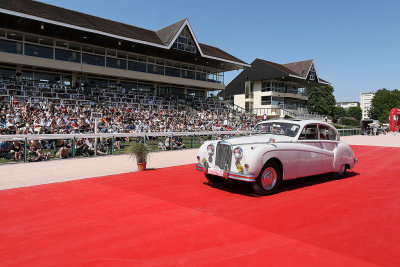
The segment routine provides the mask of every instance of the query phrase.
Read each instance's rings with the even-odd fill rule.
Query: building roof
[[[299,73],[294,71],[286,66],[284,65],[269,61],[261,59],[257,59],[269,65],[273,66],[273,67],[282,71],[288,74],[296,75],[299,76]]]
[[[26,0],[0,0],[0,13],[3,13],[35,20],[88,32],[105,35],[129,41],[136,42],[160,48],[170,49],[175,40],[184,26],[188,26],[191,31],[202,57],[220,60],[244,66],[250,66],[241,60],[218,48],[209,45],[199,44],[195,38],[187,19],[184,19],[168,26],[157,31],[153,31],[91,15],[72,10],[59,7],[36,1]],[[202,49],[204,46],[204,52]]]
[[[161,40],[162,40],[165,45],[169,45],[172,41],[175,36],[179,33],[181,28],[185,22],[186,18],[182,20],[168,26],[157,31],[156,32],[156,33]]]
[[[244,70],[234,79],[227,85],[224,91],[221,95],[229,96],[244,93],[244,88],[245,81],[255,81],[275,79],[276,80],[296,82],[305,86],[318,86],[329,85],[330,83],[322,79],[317,76],[317,80],[308,80],[308,74],[309,70],[314,63],[313,60],[309,60],[285,64],[281,64],[257,58],[251,63],[251,67]],[[308,69],[306,74],[302,73],[304,69]]]
[[[313,65],[313,60],[307,60],[303,61],[295,62],[291,63],[283,64],[282,65],[296,73],[300,76],[304,78],[307,77],[308,71],[310,70],[312,63]]]

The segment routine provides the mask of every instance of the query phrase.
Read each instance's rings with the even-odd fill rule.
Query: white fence
[[[24,162],[28,162],[28,141],[35,140],[56,140],[60,139],[65,140],[71,140],[71,157],[75,158],[76,151],[75,142],[78,139],[82,139],[91,138],[95,139],[102,138],[109,138],[112,140],[110,146],[110,154],[114,154],[114,144],[115,138],[121,137],[136,138],[143,138],[143,142],[150,141],[152,137],[162,137],[166,138],[169,137],[170,143],[169,149],[172,149],[172,137],[182,136],[190,136],[190,148],[195,148],[195,137],[206,136],[211,137],[212,139],[224,137],[230,137],[238,135],[246,135],[251,133],[251,131],[205,131],[203,132],[157,132],[135,133],[100,133],[96,134],[92,133],[88,134],[40,134],[18,135],[0,135],[0,142],[7,141],[23,141],[22,153]],[[338,129],[340,136],[358,135],[362,133],[360,128],[355,128],[353,129]]]

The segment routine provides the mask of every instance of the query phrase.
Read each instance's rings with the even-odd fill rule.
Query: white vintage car
[[[351,148],[345,143],[341,141],[338,131],[330,124],[314,120],[269,120],[258,123],[250,136],[241,137],[224,140],[207,141],[199,148],[197,170],[202,171],[210,182],[220,182],[226,179],[235,179],[252,183],[252,187],[256,194],[266,195],[276,192],[281,180],[285,180],[332,172],[337,176],[343,176],[348,169],[352,169],[357,161]]]

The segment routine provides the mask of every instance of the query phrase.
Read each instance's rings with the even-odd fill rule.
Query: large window
[[[0,79],[13,79],[15,76],[16,72],[15,70],[5,69],[0,69]]]
[[[273,83],[274,82],[268,81],[262,81],[261,88],[261,92],[263,92],[272,91]]]
[[[271,105],[271,96],[261,96],[261,105]]]
[[[47,58],[53,58],[53,48],[35,45],[29,44],[25,44],[25,55],[38,57]]]
[[[164,66],[153,64],[148,64],[147,69],[148,73],[163,75],[164,75]]]
[[[197,67],[196,76],[196,80],[199,80],[206,81],[207,76],[205,72],[205,69],[200,67]]]
[[[122,69],[126,69],[127,67],[127,61],[122,59],[114,58],[107,57],[106,66],[108,67]]]
[[[180,73],[181,70],[177,68],[171,67],[166,67],[165,70],[165,74],[168,76],[179,77],[181,76]]]
[[[55,51],[55,59],[58,60],[68,61],[71,62],[80,63],[81,59],[81,53],[73,51],[65,50],[56,48]]]
[[[190,70],[182,70],[182,78],[195,79],[195,72]]]
[[[248,98],[253,98],[254,94],[253,96],[253,85],[251,81],[246,81],[245,84],[245,96],[246,100]]]
[[[100,56],[96,55],[83,53],[82,56],[82,63],[85,64],[100,66],[105,66],[105,60],[104,56]]]
[[[190,33],[190,30],[187,28],[189,27],[185,27],[180,34],[176,40],[172,47],[174,49],[192,53],[196,53],[196,48],[195,43]]]
[[[0,52],[12,53],[17,54],[22,54],[22,43],[11,41],[5,40],[1,40],[0,38]]]
[[[122,51],[105,49],[106,48],[80,43],[75,43],[64,40],[60,40],[42,36],[19,32],[16,32],[5,29],[0,29],[0,52],[4,52],[51,59],[84,64],[121,69],[127,69],[132,71],[145,72],[162,75],[203,81],[224,83],[224,74],[217,69],[214,69],[171,61],[165,61],[162,59],[133,54]],[[187,26],[181,33],[175,44],[175,49],[196,53],[196,46]]]
[[[274,105],[279,105],[284,104],[284,98],[282,97],[272,96],[272,99],[271,104]]]
[[[129,61],[128,64],[128,69],[131,70],[141,72],[146,72],[146,63],[137,61]]]

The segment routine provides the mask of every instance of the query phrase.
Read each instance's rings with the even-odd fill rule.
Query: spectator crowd
[[[239,114],[227,113],[218,114],[205,110],[192,114],[186,111],[170,110],[161,109],[137,110],[124,106],[119,108],[111,107],[90,107],[68,106],[44,102],[40,102],[35,104],[23,103],[11,105],[10,103],[0,103],[0,135],[29,134],[69,134],[94,133],[94,122],[91,117],[91,112],[101,112],[103,117],[98,122],[98,132],[105,133],[180,132],[249,130],[256,124],[256,117],[243,113]],[[46,160],[52,157],[65,158],[70,156],[71,140],[59,140],[34,140],[27,143],[28,161],[39,161]],[[102,155],[107,153],[111,143],[110,138],[104,138],[98,143],[96,149],[93,139],[78,139],[75,144],[75,155],[89,156],[95,154]],[[0,158],[20,160],[23,152],[23,142],[15,141],[2,141],[0,145]],[[178,149],[186,147],[178,136],[175,140],[166,139],[165,142],[160,141],[158,148],[163,150],[168,149]],[[119,149],[121,138],[117,138],[114,144]],[[54,153],[47,152],[54,151]]]
[[[69,134],[90,133],[94,133],[94,124],[91,118],[91,112],[101,112],[104,116],[98,123],[98,131],[105,133],[128,133],[151,132],[184,132],[234,130],[249,130],[256,122],[256,117],[245,114],[240,114],[226,113],[218,114],[204,110],[195,115],[193,115],[186,111],[168,110],[134,110],[127,107],[118,108],[108,107],[86,107],[66,106],[43,103],[37,103],[33,105],[27,104],[20,104],[12,105],[11,104],[0,104],[0,135],[15,134]]]

